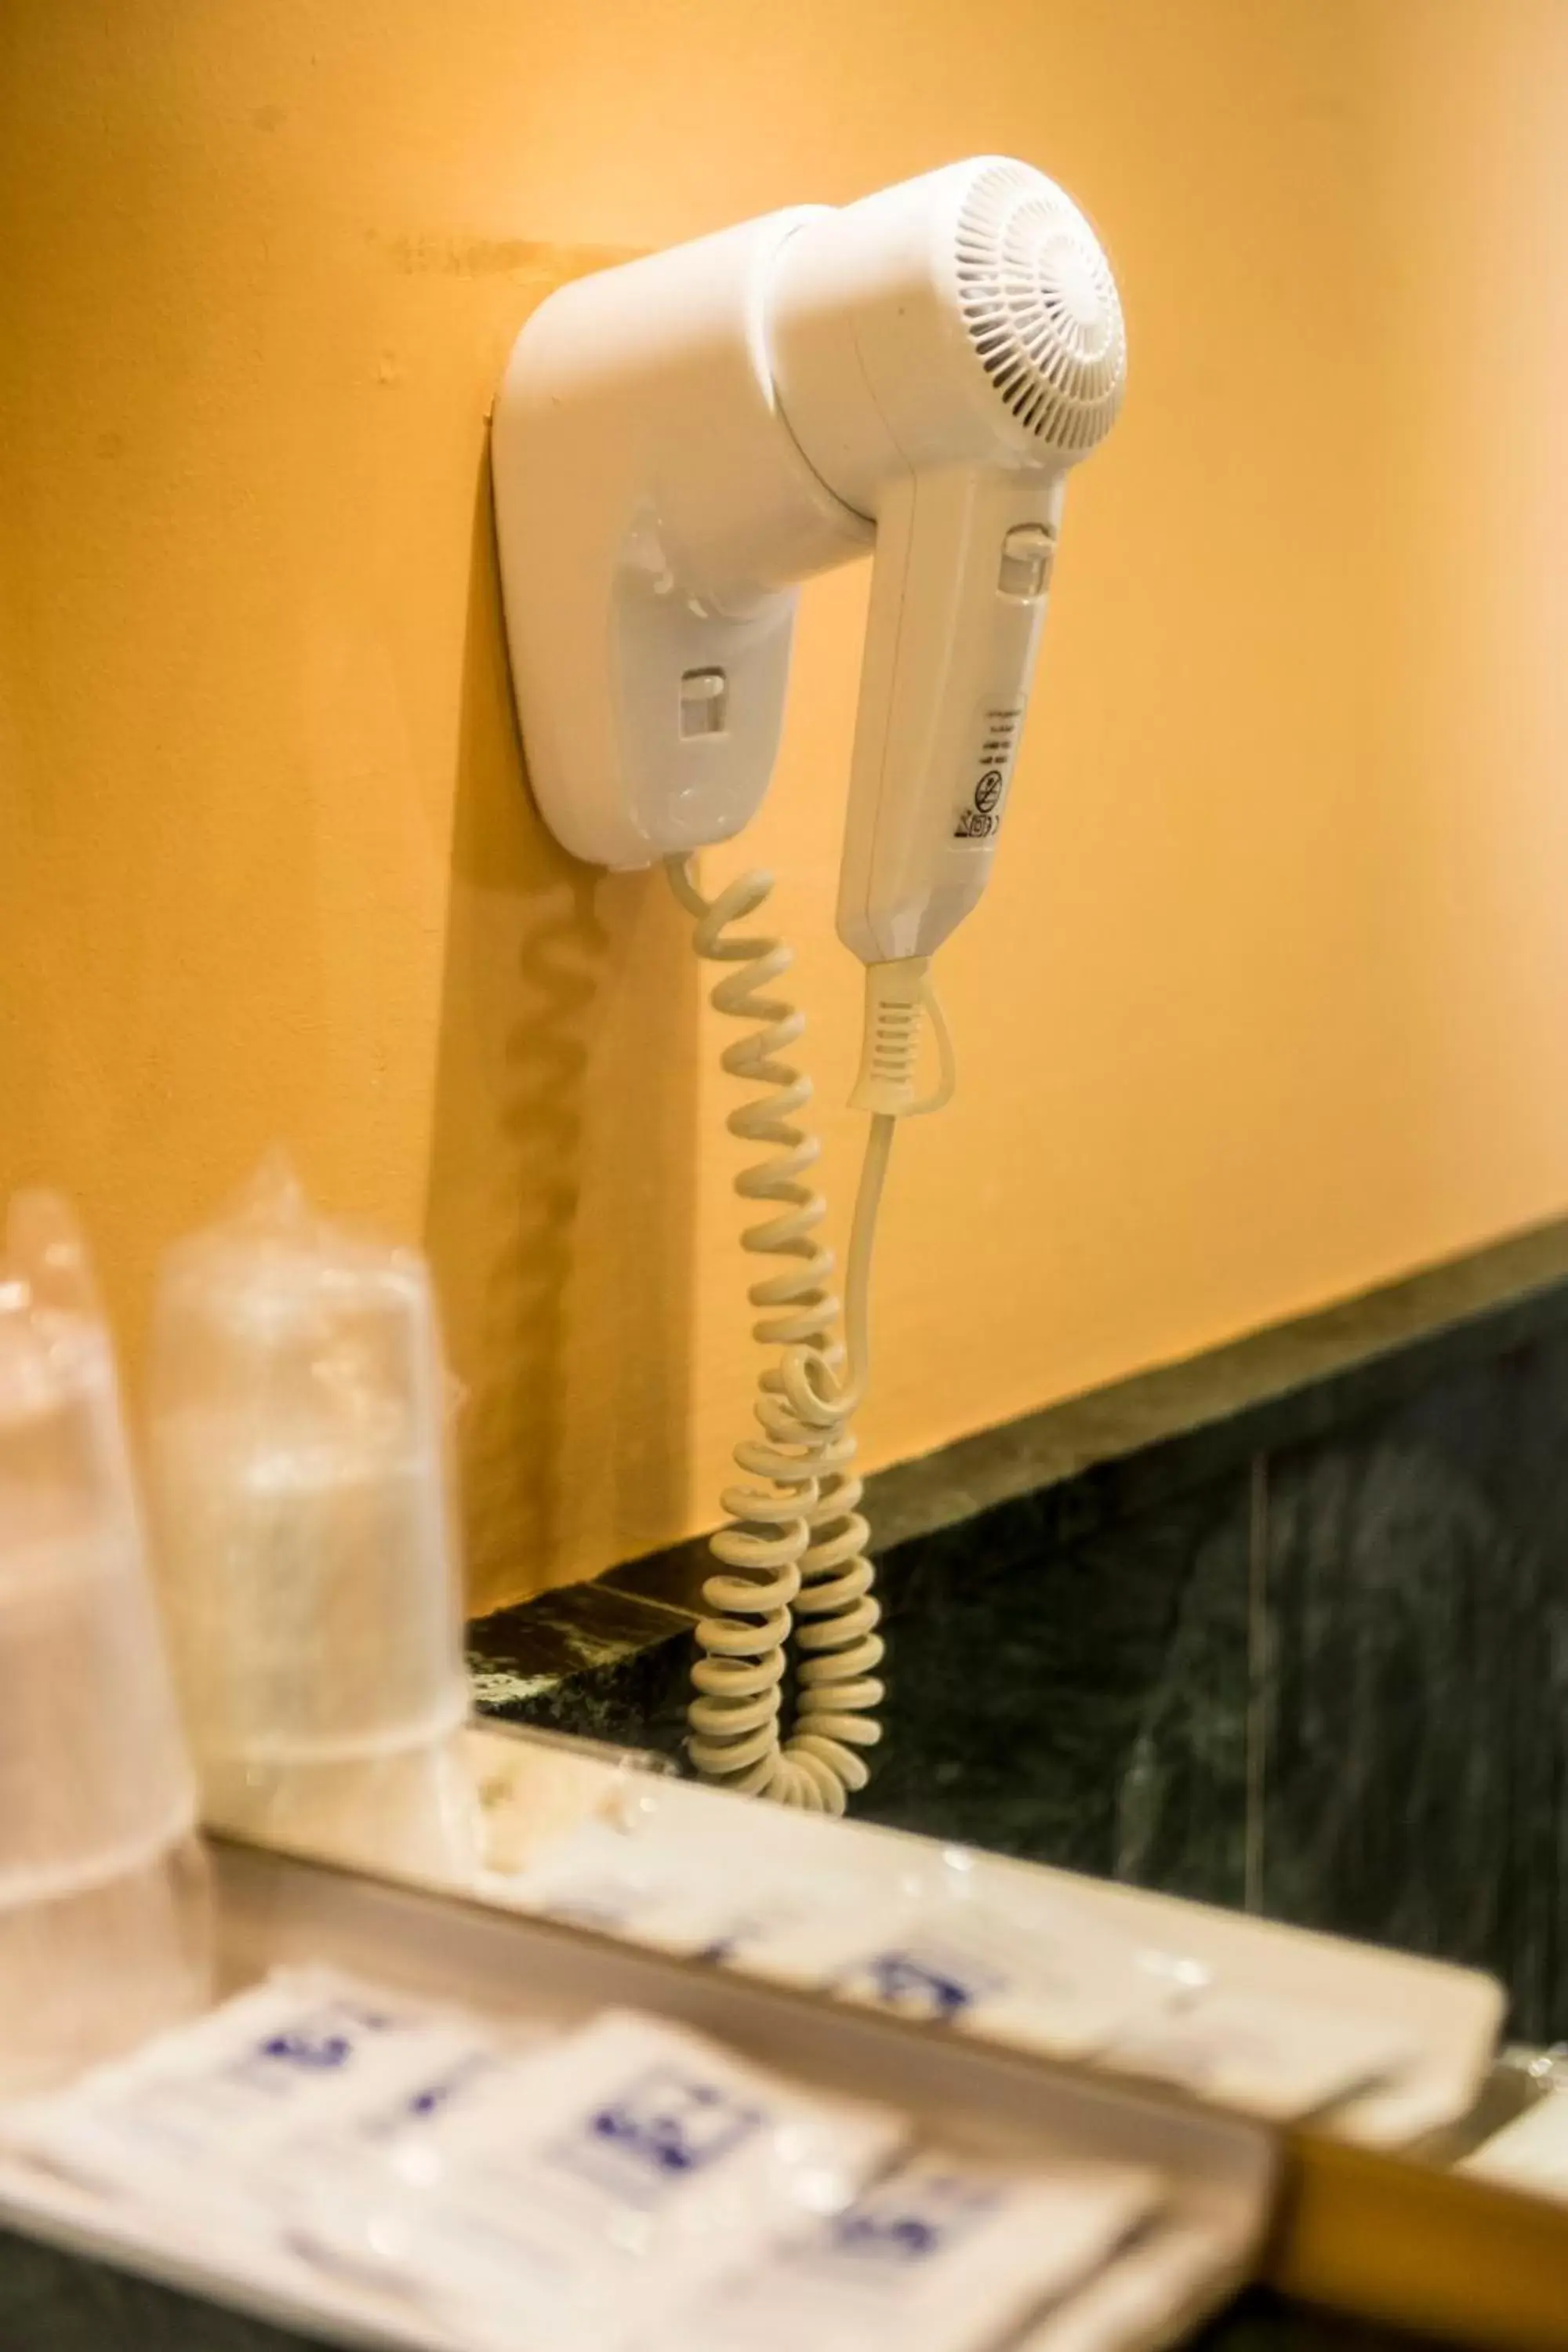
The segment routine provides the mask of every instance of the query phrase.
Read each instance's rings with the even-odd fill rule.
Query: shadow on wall
[[[604,1567],[667,1538],[685,1504],[692,1248],[698,970],[683,919],[658,874],[603,877],[566,857],[544,829],[527,789],[505,652],[487,459],[478,486],[426,1219],[455,1369],[468,1392],[459,1423],[471,1606],[479,1612]]]

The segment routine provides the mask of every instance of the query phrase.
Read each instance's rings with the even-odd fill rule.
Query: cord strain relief
[[[899,1117],[920,1108],[916,1082],[927,996],[929,958],[918,956],[869,964],[866,970],[864,1025],[859,1072],[849,1099],[851,1108],[877,1115]]]

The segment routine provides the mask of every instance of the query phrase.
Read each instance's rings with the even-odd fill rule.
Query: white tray
[[[1163,2224],[1034,2335],[1031,2352],[1073,2352],[1092,2340],[1132,2352],[1174,2342],[1226,2302],[1256,2268],[1279,2177],[1276,2143],[1259,2126],[1204,2111],[1178,2098],[1087,2079],[1003,2053],[450,1896],[389,1885],[266,1851],[216,1843],[224,1990],[235,1990],[280,1962],[331,1961],[387,1985],[461,2001],[489,2013],[567,2027],[608,2006],[631,2006],[686,2022],[799,2078],[896,2105],[947,2146],[1026,2161],[1067,2153],[1158,2165],[1172,2184]],[[0,2168],[0,2223],[321,2339],[445,2352],[443,2336],[348,2288],[300,2293],[256,2268],[222,2267],[171,2247],[86,2196],[15,2167]]]

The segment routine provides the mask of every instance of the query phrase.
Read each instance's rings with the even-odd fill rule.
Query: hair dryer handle
[[[1034,470],[958,467],[909,474],[889,488],[879,504],[861,698],[853,755],[837,928],[847,947],[868,963],[931,953],[977,902],[986,883],[1004,813],[1045,614],[1065,478]]]

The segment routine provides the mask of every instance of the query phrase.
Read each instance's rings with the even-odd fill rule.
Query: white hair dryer
[[[1033,674],[1069,468],[1104,438],[1121,403],[1126,346],[1114,278],[1094,232],[1061,190],[1026,164],[980,157],[844,207],[790,209],[565,286],[530,318],[515,345],[493,419],[495,503],[512,667],[532,786],[546,823],[576,856],[615,869],[667,862],[705,955],[737,965],[713,992],[719,1009],[761,1025],[725,1055],[726,1067],[771,1089],[729,1122],[775,1152],[738,1186],[778,1211],[743,1238],[782,1267],[752,1287],[759,1339],[784,1351],[763,1376],[757,1408],[763,1435],[736,1450],[752,1485],[728,1489],[696,1680],[691,1752],[700,1769],[728,1785],[836,1811],[866,1779],[881,1653],[847,1421],[864,1386],[870,1239],[894,1118],[946,1098],[952,1067],[942,1031],[943,1084],[923,1100],[915,1078],[931,953],[979,899],[994,854]],[[817,1148],[792,1121],[811,1090],[783,1056],[805,1025],[770,990],[791,959],[777,942],[731,935],[771,886],[752,874],[708,902],[685,860],[742,829],[764,795],[778,749],[798,583],[870,551],[874,569],[837,915],[840,937],[868,968],[866,1039],[853,1102],[874,1116],[846,1276],[847,1372],[829,1254],[814,1236],[825,1206],[801,1180]],[[784,1647],[796,1618],[802,1659],[795,1733],[779,1738]]]

